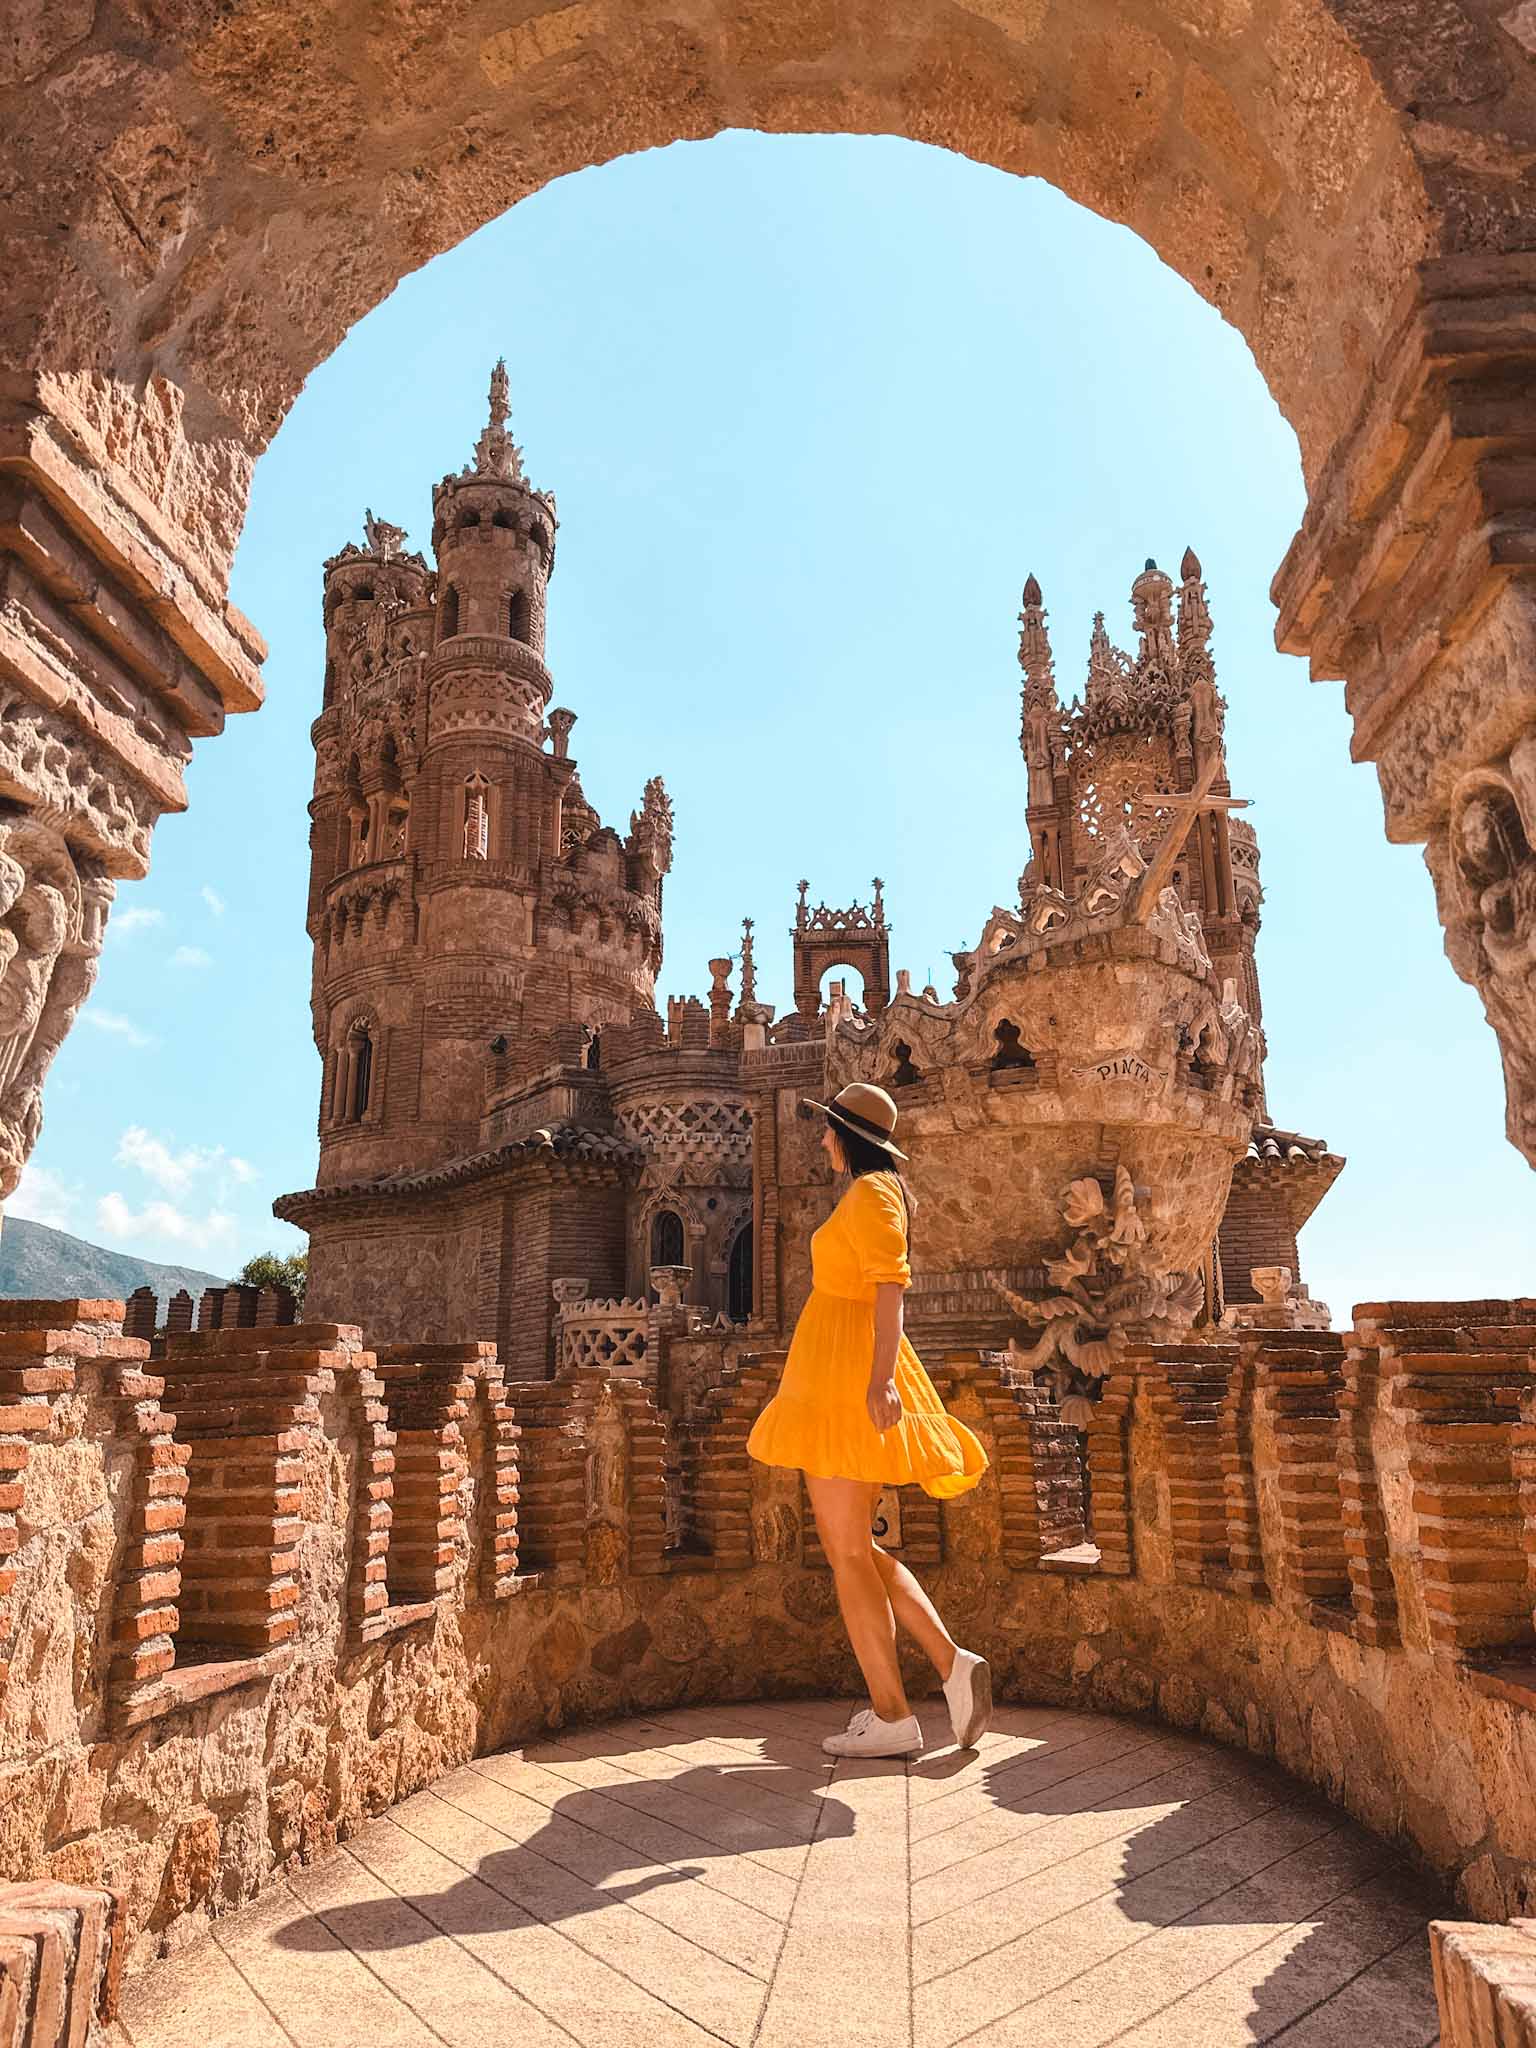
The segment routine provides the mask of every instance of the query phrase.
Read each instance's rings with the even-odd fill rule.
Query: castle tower
[[[1032,855],[1021,883],[1021,912],[1034,931],[1046,931],[1073,904],[1091,909],[1097,893],[1116,900],[1151,866],[1172,819],[1188,829],[1168,878],[1183,910],[1198,913],[1199,937],[1219,987],[1229,986],[1246,1015],[1260,1025],[1263,1009],[1255,952],[1262,899],[1257,835],[1246,819],[1234,814],[1225,753],[1225,703],[1217,688],[1211,648],[1212,622],[1199,558],[1186,549],[1178,585],[1150,558],[1131,584],[1130,599],[1138,641],[1134,656],[1113,645],[1100,612],[1093,621],[1083,695],[1065,708],[1058,697],[1042,592],[1033,575],[1024,587],[1019,654],[1023,674],[1021,744],[1028,771],[1027,821]],[[1296,1236],[1338,1172],[1341,1162],[1318,1142],[1276,1129],[1269,1121],[1260,1032],[1251,1149],[1237,1167],[1216,1251],[1224,1300],[1239,1307],[1259,1300],[1249,1277],[1254,1266],[1296,1270]],[[1204,1048],[1198,1042],[1182,1048],[1189,1069],[1201,1073]]]
[[[1125,834],[1135,860],[1149,861],[1177,806],[1202,783],[1211,802],[1199,806],[1170,879],[1186,904],[1199,912],[1205,947],[1220,978],[1233,980],[1239,1000],[1257,1021],[1260,1011],[1253,947],[1259,924],[1258,852],[1251,826],[1232,823],[1224,744],[1225,704],[1217,690],[1210,646],[1212,625],[1199,559],[1185,550],[1175,618],[1173,581],[1150,557],[1131,585],[1130,600],[1139,643],[1134,658],[1111,643],[1102,612],[1094,616],[1083,696],[1065,710],[1059,701],[1041,588],[1032,575],[1024,588],[1019,658],[1023,675],[1021,743],[1027,766],[1031,859],[1025,894],[1043,889],[1075,899]],[[1234,867],[1234,834],[1245,868],[1241,886]]]
[[[548,585],[555,558],[556,502],[529,483],[509,431],[507,372],[499,362],[491,378],[489,416],[468,463],[433,488],[433,568],[403,549],[403,530],[368,517],[364,547],[350,545],[325,565],[326,668],[322,710],[313,730],[316,764],[308,925],[314,948],[312,1011],[322,1069],[317,1190],[284,1199],[279,1211],[312,1231],[312,1281],[324,1306],[329,1281],[377,1335],[408,1319],[391,1305],[388,1202],[373,1200],[377,1229],[354,1217],[343,1289],[336,1245],[313,1200],[326,1190],[453,1169],[481,1156],[518,1121],[515,1105],[541,1075],[596,1065],[602,1030],[650,1009],[661,955],[661,882],[671,863],[671,807],[659,778],[652,778],[624,836],[604,825],[581,792],[569,744],[575,714],[556,708],[543,656]],[[485,1304],[465,1314],[465,1335],[496,1327]]]

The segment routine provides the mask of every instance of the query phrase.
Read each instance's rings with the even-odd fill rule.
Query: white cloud
[[[24,1168],[17,1186],[7,1205],[7,1213],[54,1228],[69,1229],[78,1196],[78,1190],[53,1171],[28,1163]]]
[[[115,1156],[116,1163],[137,1168],[168,1194],[184,1195],[196,1180],[205,1175],[216,1175],[213,1199],[215,1203],[225,1196],[229,1182],[247,1184],[258,1179],[258,1169],[241,1156],[229,1154],[222,1145],[210,1147],[178,1147],[141,1126],[129,1126],[122,1131]]]
[[[164,912],[158,909],[139,905],[130,905],[115,912],[110,918],[107,929],[109,937],[124,938],[143,930],[163,925],[165,921]]]
[[[122,1132],[115,1157],[116,1163],[136,1166],[160,1186],[173,1193],[184,1191],[196,1175],[213,1162],[217,1155],[201,1148],[188,1148],[174,1154],[167,1144],[141,1126],[130,1126]]]
[[[210,886],[204,885],[201,890],[202,899],[214,916],[221,917],[225,914],[226,905],[224,899]]]
[[[170,963],[173,967],[192,968],[203,968],[211,965],[211,956],[202,948],[184,944],[176,948],[171,957]]]
[[[122,1037],[133,1047],[146,1047],[154,1042],[151,1037],[141,1031],[128,1017],[110,1010],[87,1004],[81,1013],[82,1020],[101,1032]]]
[[[100,1198],[97,1205],[97,1226],[102,1235],[124,1242],[147,1238],[162,1240],[202,1252],[209,1251],[232,1241],[236,1233],[235,1217],[218,1209],[197,1217],[188,1216],[165,1200],[153,1200],[136,1213],[120,1193],[112,1190]]]

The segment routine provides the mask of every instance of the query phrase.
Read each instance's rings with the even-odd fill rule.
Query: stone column
[[[1504,1055],[1509,1139],[1536,1165],[1536,469],[1528,455],[1536,349],[1536,251],[1445,256],[1422,264],[1380,354],[1355,421],[1311,486],[1308,515],[1274,582],[1280,647],[1309,657],[1314,678],[1347,678],[1346,703],[1355,721],[1353,756],[1376,763],[1390,840],[1425,843],[1448,955],[1459,976],[1477,988]]]

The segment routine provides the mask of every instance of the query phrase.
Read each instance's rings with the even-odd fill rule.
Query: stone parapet
[[[586,1366],[511,1386],[490,1344],[369,1346],[346,1324],[230,1324],[146,1340],[121,1335],[121,1304],[0,1304],[0,1528],[11,1650],[0,1688],[0,1767],[10,1794],[3,1878],[120,1892],[123,1952],[143,1960],[197,1923],[466,1758],[574,1719],[700,1700],[856,1686],[801,1476],[754,1463],[745,1444],[783,1361],[742,1341],[659,1328],[692,1392],[674,1414],[659,1409],[647,1379]],[[946,1503],[909,1488],[880,1502],[881,1543],[920,1570],[951,1625],[992,1658],[1002,1696],[1153,1715],[1266,1755],[1420,1855],[1492,1920],[1519,1910],[1536,1882],[1536,1793],[1511,1760],[1536,1737],[1531,1491],[1536,1303],[1370,1304],[1350,1334],[1263,1330],[1128,1348],[1078,1428],[1063,1422],[1053,1393],[1007,1359],[955,1347],[930,1362],[948,1407],[983,1439],[992,1463],[972,1495]]]

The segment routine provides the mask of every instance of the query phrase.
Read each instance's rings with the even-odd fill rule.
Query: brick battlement
[[[754,1464],[745,1445],[782,1358],[655,1321],[656,1368],[687,1396],[660,1409],[650,1373],[577,1362],[548,1382],[509,1383],[492,1344],[368,1344],[348,1323],[211,1323],[146,1339],[124,1336],[118,1303],[0,1305],[0,1757],[11,1791],[8,1877],[122,1894],[112,1954],[145,1960],[177,1921],[258,1886],[467,1758],[571,1719],[701,1700],[854,1686],[800,1477]],[[1052,1394],[999,1355],[952,1347],[930,1361],[947,1403],[987,1444],[992,1466],[973,1496],[943,1504],[909,1489],[888,1512],[888,1543],[920,1568],[952,1622],[991,1656],[1004,1696],[1152,1715],[1268,1755],[1437,1867],[1475,1912],[1502,1919],[1536,1886],[1536,1792],[1501,1766],[1510,1717],[1536,1714],[1536,1303],[1374,1304],[1348,1333],[1251,1330],[1129,1349],[1080,1430],[1063,1423]],[[1454,1835],[1426,1778],[1426,1756],[1460,1758]],[[204,1761],[192,1778],[171,1766],[192,1736]]]

